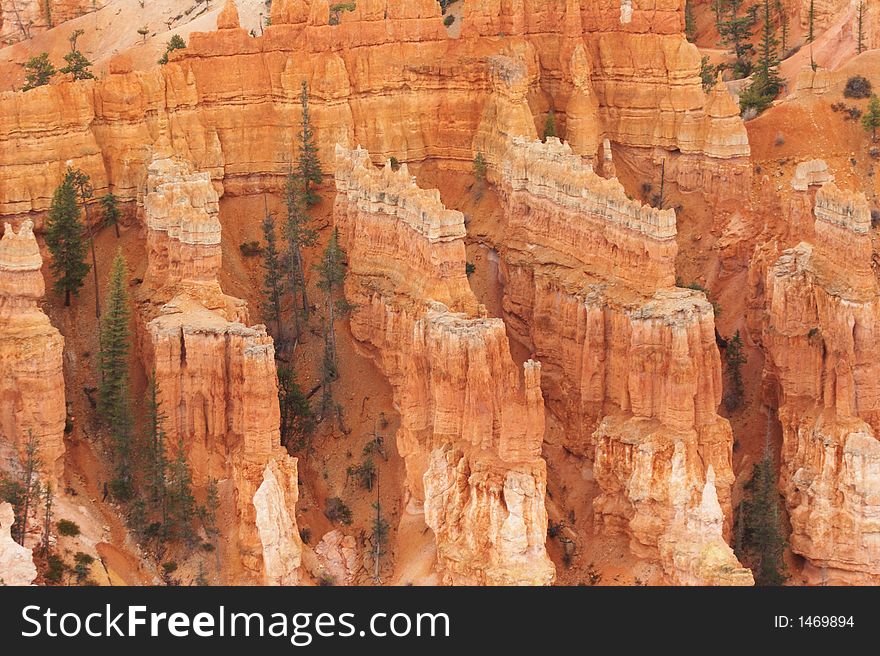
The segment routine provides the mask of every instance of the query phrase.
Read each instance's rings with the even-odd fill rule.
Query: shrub
[[[478,181],[483,181],[486,179],[487,167],[487,163],[482,152],[478,152],[473,161],[474,174]]]
[[[67,570],[67,566],[60,556],[52,554],[47,558],[47,570],[44,576],[45,580],[50,583],[60,583],[64,575]]]
[[[860,99],[869,98],[872,93],[872,87],[871,83],[866,77],[856,75],[849,78],[845,86],[843,94],[846,98]]]
[[[389,161],[390,161],[390,165],[392,169],[392,170],[397,171],[399,170],[401,166],[400,162],[397,157],[392,156]]]
[[[446,27],[450,27],[455,21],[455,17],[450,14],[445,16],[443,22]]]
[[[871,223],[872,227],[877,228],[880,224],[880,209],[871,209]]]
[[[57,522],[58,533],[63,536],[74,537],[80,535],[80,527],[73,521],[62,519]]]
[[[783,133],[781,132],[777,132],[774,142],[775,147],[776,146],[780,146],[785,144],[785,137]]]
[[[352,522],[352,514],[350,508],[338,497],[327,498],[325,510],[325,516],[332,522],[338,522],[345,525],[350,525]]]
[[[363,488],[369,491],[371,490],[376,477],[375,465],[371,457],[367,457],[360,466],[349,466],[347,469],[347,476],[353,478],[358,481],[359,485]]]
[[[466,262],[466,274],[468,277],[472,275],[476,271],[476,267],[474,263],[470,262]]]

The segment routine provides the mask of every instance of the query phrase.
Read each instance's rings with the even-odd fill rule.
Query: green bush
[[[869,98],[872,93],[872,87],[871,83],[866,77],[856,75],[849,78],[845,86],[843,94],[846,98],[860,99]]]
[[[81,534],[80,527],[74,522],[69,520],[63,519],[57,522],[58,533],[63,536],[75,537]]]
[[[455,21],[455,17],[450,14],[445,16],[443,22],[446,27],[450,27]]]
[[[338,522],[348,526],[352,523],[352,514],[350,508],[338,497],[327,498],[325,510],[325,515],[331,522]]]

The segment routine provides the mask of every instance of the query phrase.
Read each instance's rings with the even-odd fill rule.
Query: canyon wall
[[[512,360],[503,321],[486,317],[485,309],[479,306],[467,282],[464,216],[441,205],[439,191],[418,189],[405,164],[398,170],[373,168],[366,149],[349,150],[337,146],[335,222],[350,263],[345,296],[354,307],[350,328],[362,351],[373,357],[393,385],[395,406],[402,419],[397,435],[398,450],[405,459],[410,509],[423,509],[426,523],[435,533],[440,573],[447,584],[552,584],[556,571],[545,550],[547,515],[545,508],[546,466],[540,454],[544,431],[544,409],[540,390],[541,364],[528,360],[520,373]]]
[[[76,17],[103,7],[110,0],[0,0],[0,43],[13,43],[32,37],[37,33]]]
[[[333,172],[335,143],[366,145],[374,158],[418,161],[431,158],[466,169],[474,156],[473,140],[498,82],[492,78],[493,56],[528,57],[526,93],[532,125],[541,125],[549,108],[555,109],[560,128],[580,154],[593,156],[600,139],[607,138],[651,170],[667,159],[667,177],[687,187],[734,195],[749,172],[743,126],[734,111],[718,116],[720,104],[705,96],[699,81],[699,52],[681,36],[681,6],[634,7],[631,22],[620,24],[620,5],[582,1],[515,2],[500,16],[490,4],[466,3],[462,38],[448,38],[436,0],[401,3],[388,0],[362,0],[353,12],[342,12],[339,25],[330,25],[327,2],[274,2],[272,24],[256,39],[239,27],[235,11],[223,11],[216,33],[192,33],[187,48],[170,53],[168,65],[136,73],[125,54],[111,61],[109,75],[98,81],[60,82],[26,92],[0,94],[0,216],[44,212],[68,162],[91,175],[98,197],[110,190],[124,200],[134,200],[144,182],[154,143],[166,127],[174,152],[232,192],[258,191],[280,182],[298,137],[300,82],[309,81],[312,114],[325,171]],[[498,28],[498,19],[512,24]]]
[[[601,491],[592,504],[597,528],[629,535],[631,548],[638,555],[662,559],[671,579],[693,582],[709,575],[697,559],[664,547],[673,531],[681,535],[706,523],[691,518],[705,496],[716,497],[724,522],[713,513],[707,529],[694,536],[694,544],[705,544],[708,538],[726,555],[706,581],[728,577],[733,584],[751,580],[737,565],[731,578],[727,566],[737,561],[723,540],[722,526],[730,527],[730,488],[733,481],[731,428],[716,412],[721,399],[721,362],[715,342],[714,312],[703,293],[675,287],[676,227],[674,211],[650,208],[628,198],[618,180],[599,177],[590,165],[559,140],[551,137],[545,143],[517,138],[510,140],[500,187],[505,220],[500,243],[507,327],[543,364],[543,388],[548,404],[568,429],[563,443],[569,451],[594,457],[594,475]]]
[[[880,319],[880,289],[873,271],[869,208],[864,195],[840,190],[830,181],[815,193],[815,237],[783,252],[768,268],[763,288],[767,310],[761,338],[766,355],[764,374],[765,402],[777,409],[783,433],[780,485],[788,507],[792,528],[791,549],[807,559],[806,575],[815,582],[877,583],[880,579],[880,444],[876,438],[880,423],[880,365],[878,346]]]
[[[171,156],[169,147],[158,150],[150,166],[142,204],[147,230],[148,266],[138,297],[138,330],[144,367],[155,376],[159,398],[167,417],[165,424],[168,444],[175,448],[181,437],[196,487],[203,489],[211,478],[218,481],[223,519],[234,527],[226,537],[224,563],[240,563],[246,581],[276,585],[297,584],[302,547],[294,509],[298,497],[297,462],[280,446],[280,418],[273,342],[263,325],[247,327],[247,307],[243,301],[224,295],[216,279],[222,261],[218,197],[208,173],[193,173],[189,165]]]
[[[0,585],[15,586],[23,586],[30,585],[37,577],[37,570],[34,564],[31,549],[20,545],[12,539],[10,532],[15,520],[14,510],[11,504],[4,502],[0,504]]]
[[[28,440],[32,437],[37,443],[44,474],[57,486],[63,474],[64,460],[64,435],[66,411],[62,356],[64,339],[38,305],[45,292],[40,251],[30,221],[24,221],[17,233],[7,222],[0,244],[0,447],[11,447],[13,454],[23,463]]]

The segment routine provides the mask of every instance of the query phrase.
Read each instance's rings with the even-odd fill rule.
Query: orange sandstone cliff
[[[423,511],[436,540],[439,568],[444,581],[451,584],[551,584],[555,569],[545,550],[547,515],[545,508],[546,467],[540,453],[544,430],[544,411],[540,388],[540,363],[528,361],[521,375],[512,361],[503,321],[486,317],[470,289],[465,271],[464,220],[462,213],[448,210],[441,204],[438,191],[419,190],[404,164],[399,171],[374,169],[365,149],[349,150],[337,147],[335,221],[350,261],[345,297],[354,305],[351,330],[361,347],[376,360],[393,385],[396,408],[402,417],[397,446],[406,463],[410,508]]]
[[[877,582],[880,575],[880,552],[877,545],[880,532],[880,444],[876,438],[880,423],[880,376],[877,341],[880,322],[880,288],[871,267],[870,213],[864,195],[842,191],[829,181],[815,195],[815,238],[783,252],[767,270],[764,290],[768,310],[761,338],[767,357],[763,375],[767,403],[778,409],[783,435],[780,485],[788,506],[792,527],[791,548],[809,561],[805,573],[814,581]]]
[[[513,334],[544,364],[543,386],[550,406],[567,426],[566,448],[594,458],[594,474],[601,490],[593,505],[597,528],[628,534],[633,552],[647,557],[666,557],[664,564],[672,580],[749,583],[752,577],[740,567],[723,538],[722,525],[730,525],[730,487],[732,483],[732,436],[729,424],[715,412],[721,400],[721,367],[715,340],[713,309],[702,293],[675,287],[676,226],[674,210],[657,210],[628,199],[617,179],[602,179],[569,146],[552,137],[544,143],[517,138],[510,142],[501,184],[505,223],[501,245],[505,311]],[[670,532],[702,525],[688,518],[703,499],[715,497],[709,534],[724,557],[710,578],[695,560],[678,559],[662,547]],[[686,560],[687,573],[676,570]]]
[[[64,339],[39,306],[45,290],[41,269],[42,260],[30,221],[24,221],[17,233],[7,222],[0,244],[0,450],[13,449],[11,455],[18,455],[20,460],[24,457],[26,444],[31,437],[36,440],[45,475],[56,484],[62,479],[64,462],[64,433],[66,414],[62,356]]]
[[[159,150],[149,167],[143,207],[147,230],[148,266],[139,299],[139,328],[143,365],[148,372],[154,372],[160,399],[166,415],[167,442],[174,446],[181,437],[197,488],[203,488],[211,478],[218,481],[223,521],[231,529],[224,532],[225,566],[232,568],[227,574],[229,581],[289,585],[298,583],[302,545],[296,523],[295,508],[298,497],[297,462],[280,446],[278,394],[273,342],[262,325],[247,327],[247,308],[243,301],[223,295],[216,278],[221,264],[221,228],[218,218],[218,196],[207,173],[193,173],[187,164]]]

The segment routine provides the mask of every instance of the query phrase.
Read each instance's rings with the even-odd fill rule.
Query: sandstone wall
[[[53,327],[39,305],[45,291],[40,252],[30,221],[25,221],[16,233],[7,222],[0,244],[0,444],[13,447],[20,460],[24,457],[26,445],[31,436],[37,441],[45,475],[57,485],[63,475],[64,445],[63,441],[66,413],[62,358],[64,341],[57,329]]]
[[[221,228],[218,217],[218,198],[208,173],[193,173],[185,163],[160,150],[151,164],[143,201],[148,237],[148,268],[138,300],[138,327],[144,368],[155,375],[161,404],[167,415],[165,426],[169,445],[175,445],[181,435],[197,488],[205,486],[210,478],[219,481],[224,519],[234,528],[226,541],[224,559],[244,569],[240,579],[233,564],[232,581],[285,585],[297,584],[302,546],[296,523],[295,506],[298,496],[296,459],[289,457],[280,444],[280,416],[273,342],[262,325],[248,327],[245,302],[223,295],[216,279],[221,263]]]
[[[363,349],[374,358],[393,384],[395,404],[402,420],[397,436],[398,450],[405,459],[411,508],[423,508],[427,524],[434,530],[442,579],[449,584],[550,584],[556,575],[545,549],[547,518],[545,507],[546,465],[540,456],[544,430],[543,402],[540,391],[540,364],[528,361],[521,375],[512,361],[503,321],[486,317],[466,282],[463,214],[444,209],[437,191],[419,190],[404,164],[399,171],[373,169],[365,149],[337,148],[335,221],[350,262],[345,295],[355,308],[351,321],[352,333]]]
[[[787,502],[792,526],[791,549],[808,559],[807,573],[817,582],[877,582],[880,571],[880,449],[876,436],[880,425],[880,392],[877,335],[880,324],[880,290],[871,267],[870,217],[865,196],[840,191],[830,182],[816,193],[814,244],[804,242],[783,252],[767,271],[764,288],[768,317],[761,339],[767,355],[763,377],[767,402],[778,409],[783,435],[780,485]]]
[[[505,313],[509,330],[543,363],[545,399],[568,429],[564,444],[569,450],[594,457],[594,474],[601,491],[592,504],[597,527],[629,535],[631,547],[638,555],[665,559],[670,572],[677,571],[673,560],[690,569],[671,578],[692,581],[707,574],[691,557],[678,559],[667,547],[672,531],[689,531],[687,518],[701,502],[710,467],[713,471],[711,494],[718,497],[727,527],[730,521],[730,486],[732,482],[732,437],[729,423],[716,414],[721,398],[721,360],[715,343],[713,310],[702,293],[675,288],[676,225],[674,212],[651,209],[627,198],[618,180],[599,177],[590,165],[555,138],[544,143],[510,140],[500,188],[506,221],[501,245]]]
[[[12,43],[29,38],[39,32],[86,13],[104,7],[110,0],[1,0],[0,5],[0,43]]]
[[[273,24],[257,39],[238,27],[234,13],[224,13],[217,32],[192,34],[187,49],[172,52],[169,65],[137,73],[123,54],[111,62],[110,74],[102,80],[55,84],[25,93],[0,93],[0,215],[45,211],[68,162],[90,174],[99,195],[110,189],[123,199],[134,199],[144,182],[154,144],[165,126],[175,153],[234,192],[258,191],[280,180],[297,141],[300,81],[310,82],[312,114],[326,172],[334,170],[334,144],[365,144],[376,159],[420,160],[435,158],[466,168],[474,156],[473,141],[494,91],[493,56],[528,57],[527,97],[532,124],[540,124],[550,106],[556,110],[560,127],[580,154],[593,156],[601,136],[634,151],[651,166],[659,165],[658,153],[680,152],[685,161],[674,177],[689,188],[739,189],[747,147],[742,141],[743,128],[735,114],[715,117],[699,82],[699,52],[680,35],[681,10],[677,3],[659,8],[635,7],[630,23],[619,23],[620,4],[514,2],[507,16],[489,12],[490,20],[510,20],[520,26],[501,29],[484,25],[478,11],[467,3],[463,38],[449,39],[435,0],[402,3],[379,0],[363,0],[353,12],[343,12],[340,25],[330,25],[327,2],[275,3]]]

